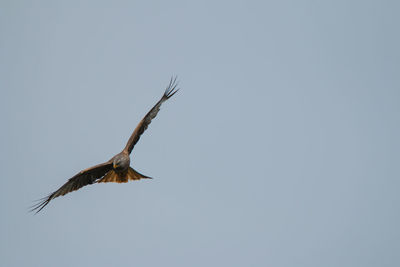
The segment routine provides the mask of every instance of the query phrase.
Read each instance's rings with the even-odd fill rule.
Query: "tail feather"
[[[128,174],[130,180],[139,180],[143,178],[146,179],[151,179],[153,178],[144,175],[134,170],[133,168],[129,167]]]
[[[148,179],[152,179],[152,178],[139,173],[132,168],[130,166],[128,170],[126,173],[121,174],[117,173],[113,170],[109,172],[102,178],[97,181],[97,183],[105,183],[110,182],[121,183],[125,183],[129,181],[130,180],[139,180],[143,178]]]
[[[113,170],[111,170],[102,178],[97,181],[97,183],[101,183],[114,182],[120,183],[122,182],[121,179],[117,173]]]

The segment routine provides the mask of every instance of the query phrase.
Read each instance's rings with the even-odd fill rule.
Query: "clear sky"
[[[311,0],[253,1],[0,1],[0,91],[1,147],[0,212],[0,266],[22,266],[155,266],[240,266],[309,267],[400,266],[400,139],[400,68],[399,1],[317,1]],[[173,73],[179,76],[181,91],[163,105],[160,112],[136,146],[131,159],[134,168],[155,179],[122,184],[103,184],[88,186],[53,201],[38,216],[27,212],[34,200],[55,190],[80,170],[107,160],[122,150],[129,136],[139,121],[160,97]]]

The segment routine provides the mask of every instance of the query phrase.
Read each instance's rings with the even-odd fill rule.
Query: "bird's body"
[[[81,171],[71,178],[62,186],[57,190],[46,197],[40,200],[38,204],[34,205],[31,210],[38,212],[41,210],[53,199],[79,189],[84,186],[95,183],[105,183],[110,182],[125,183],[131,180],[139,180],[144,178],[151,179],[151,178],[140,173],[130,167],[130,154],[143,133],[147,128],[151,121],[157,114],[162,103],[174,95],[179,89],[175,89],[177,85],[176,78],[171,80],[162,97],[150,111],[145,116],[139,123],[130,137],[124,149],[109,160],[105,162]]]
[[[125,150],[119,153],[112,158],[111,158],[109,162],[112,162],[112,169],[102,178],[96,181],[98,183],[114,182],[119,183],[125,183],[131,180],[138,180],[144,178],[150,179],[152,178],[141,174],[130,167],[130,157],[129,153]]]

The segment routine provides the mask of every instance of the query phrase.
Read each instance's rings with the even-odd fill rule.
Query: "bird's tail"
[[[151,179],[153,178],[144,175],[140,173],[133,169],[134,168],[129,167],[128,174],[129,174],[131,178],[129,179],[134,180],[139,180],[144,178],[145,179]]]
[[[147,176],[146,176],[134,170],[133,168],[129,167],[128,171],[126,173],[122,174],[117,173],[113,170],[109,171],[105,176],[97,181],[97,183],[103,183],[112,182],[121,183],[125,183],[131,180],[139,180],[143,178],[150,179],[152,178]]]

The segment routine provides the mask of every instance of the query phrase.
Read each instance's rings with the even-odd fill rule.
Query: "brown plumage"
[[[125,183],[131,180],[139,180],[142,178],[152,178],[143,175],[134,170],[133,168],[129,167],[126,173],[120,173],[116,172],[113,170],[109,171],[105,176],[97,181],[97,183],[103,183],[112,182],[121,183]]]
[[[137,126],[130,137],[124,149],[119,153],[106,162],[102,163],[81,171],[71,178],[62,186],[57,190],[42,199],[30,209],[37,213],[43,209],[51,200],[55,198],[77,190],[84,186],[95,183],[105,183],[110,182],[125,183],[131,180],[139,180],[143,178],[152,179],[149,177],[141,174],[130,167],[130,154],[143,133],[151,122],[156,116],[160,109],[161,105],[178,91],[177,86],[176,78],[171,78],[170,82],[160,100],[156,104],[144,117]]]

